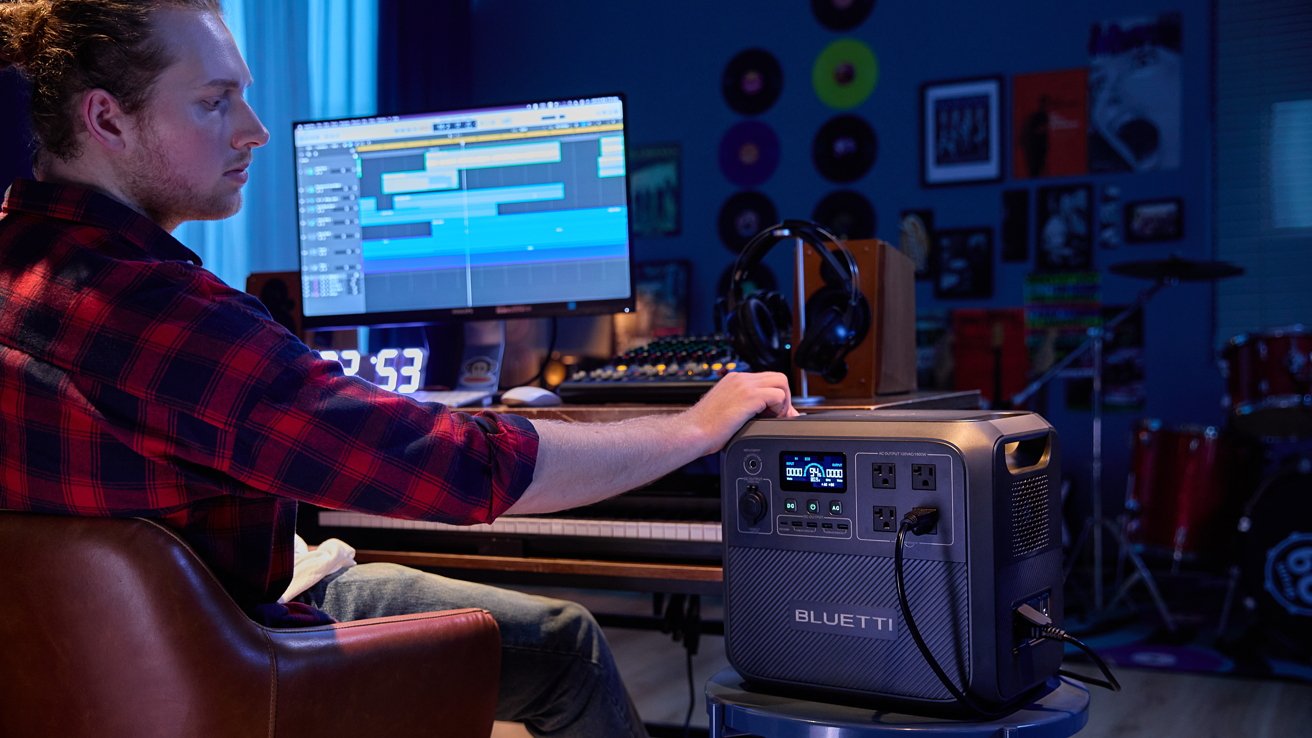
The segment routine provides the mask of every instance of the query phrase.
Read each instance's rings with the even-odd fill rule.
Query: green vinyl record
[[[873,91],[878,81],[878,62],[874,53],[865,43],[850,38],[836,40],[825,48],[817,58],[813,68],[812,78],[813,88],[822,102],[833,108],[843,110],[855,107],[865,101]]]

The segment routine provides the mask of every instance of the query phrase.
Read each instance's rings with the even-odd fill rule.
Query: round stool
[[[736,671],[727,667],[708,681],[705,690],[710,721],[710,738],[729,738],[735,736],[767,736],[771,738],[859,738],[923,736],[977,736],[981,738],[996,736],[1035,738],[1067,738],[1086,726],[1090,699],[1086,688],[1068,679],[1050,679],[1050,692],[1004,718],[976,722],[884,712],[863,708],[815,702],[749,691]]]

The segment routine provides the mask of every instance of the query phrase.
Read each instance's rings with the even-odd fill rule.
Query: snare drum
[[[1300,325],[1263,332],[1242,334],[1231,339],[1222,351],[1222,366],[1227,385],[1226,403],[1233,415],[1233,424],[1236,429],[1263,438],[1291,438],[1312,435],[1312,334]]]
[[[1196,426],[1166,427],[1158,420],[1148,419],[1138,422],[1134,434],[1130,474],[1127,487],[1126,509],[1130,513],[1126,531],[1130,540],[1152,550],[1170,554],[1175,561],[1194,557],[1201,552],[1203,545],[1215,542],[1225,499],[1224,475],[1222,468],[1221,437],[1216,426]]]

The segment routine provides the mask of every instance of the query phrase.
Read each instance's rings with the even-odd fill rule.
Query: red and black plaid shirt
[[[279,596],[290,579],[296,501],[398,517],[461,523],[490,522],[514,502],[531,481],[539,441],[530,423],[514,415],[452,413],[439,405],[423,404],[342,374],[339,363],[323,360],[272,319],[257,299],[229,287],[200,266],[200,259],[150,220],[110,198],[87,189],[21,180],[12,185],[0,210],[0,508],[56,514],[155,517],[179,531],[244,607],[256,611]]]

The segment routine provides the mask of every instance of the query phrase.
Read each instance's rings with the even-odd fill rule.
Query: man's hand
[[[724,376],[691,408],[683,414],[683,419],[701,430],[705,435],[705,442],[700,455],[715,453],[722,449],[743,424],[757,416],[778,417],[791,417],[799,414],[792,405],[788,381],[785,375],[775,372],[744,373],[736,372]]]
[[[676,414],[651,415],[614,423],[571,423],[533,419],[540,441],[533,482],[509,512],[517,514],[552,512],[590,503],[644,484],[700,457],[720,451],[744,423],[759,415],[788,417],[799,414],[792,406],[787,378],[778,372],[732,373],[722,377],[693,407]]]

